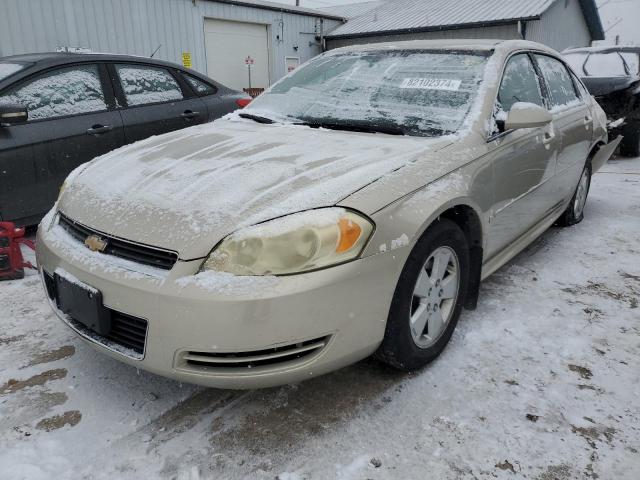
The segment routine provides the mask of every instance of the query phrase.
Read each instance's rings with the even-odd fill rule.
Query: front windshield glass
[[[24,64],[7,62],[0,62],[0,81],[1,81],[18,72],[26,66]]]
[[[469,113],[483,77],[489,52],[417,51],[373,51],[344,53],[325,55],[313,60],[276,84],[268,91],[254,100],[243,112],[264,117],[280,122],[300,123],[331,128],[350,127],[383,131],[387,130],[409,135],[434,136],[457,132]]]

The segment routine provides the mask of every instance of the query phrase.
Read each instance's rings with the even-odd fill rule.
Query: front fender
[[[376,225],[376,229],[372,238],[362,255],[369,256],[400,249],[405,250],[407,255],[428,227],[447,211],[457,207],[466,207],[472,209],[479,219],[482,233],[487,230],[485,214],[486,210],[471,192],[474,190],[472,178],[460,169],[407,195],[385,207],[371,216]],[[484,183],[484,191],[479,193],[489,202],[492,195],[492,189],[490,184]],[[484,244],[484,234],[481,234]]]

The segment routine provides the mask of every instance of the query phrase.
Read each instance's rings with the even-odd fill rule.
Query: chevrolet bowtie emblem
[[[85,239],[84,243],[86,247],[95,252],[103,252],[107,246],[107,240],[104,239],[96,235],[90,235]]]

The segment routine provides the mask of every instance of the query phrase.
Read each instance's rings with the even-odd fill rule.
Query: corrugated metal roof
[[[316,8],[320,11],[347,19],[350,19],[361,15],[388,2],[390,0],[375,0],[372,1],[342,5],[333,5],[335,6]]]
[[[241,6],[254,7],[269,10],[297,14],[339,20],[344,20],[344,17],[319,10],[275,2],[263,0],[207,0],[214,2]]]
[[[394,0],[390,0],[354,18],[349,19],[347,23],[340,26],[330,33],[328,37],[358,36],[403,31],[455,28],[460,26],[503,23],[518,20],[538,18],[557,0]],[[581,0],[581,3],[593,3],[594,0]]]

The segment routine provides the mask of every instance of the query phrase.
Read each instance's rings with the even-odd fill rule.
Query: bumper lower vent
[[[111,330],[106,337],[109,340],[132,350],[138,354],[143,355],[147,331],[147,321],[119,312],[111,310]]]
[[[256,351],[227,353],[187,351],[180,354],[178,368],[194,370],[216,371],[220,370],[235,371],[249,370],[255,368],[275,366],[306,360],[322,351],[329,341],[330,337],[319,338],[293,344]]]

